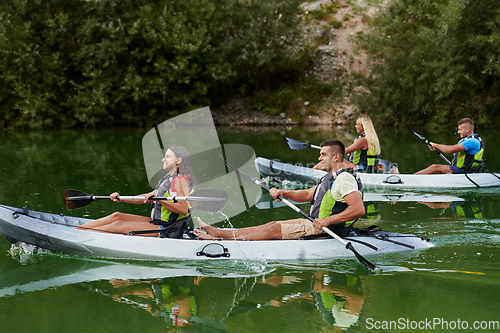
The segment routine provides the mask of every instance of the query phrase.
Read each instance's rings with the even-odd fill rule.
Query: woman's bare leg
[[[132,231],[137,231],[154,230],[158,229],[158,233],[143,234],[146,236],[158,236],[160,230],[158,226],[150,223],[149,222],[151,219],[148,218],[147,221],[140,222],[118,221],[93,229],[95,231],[109,232],[112,233],[127,234]]]
[[[117,222],[131,222],[129,223],[138,222],[143,223],[147,221],[148,225],[151,218],[143,216],[132,214],[128,214],[119,212],[115,212],[107,216],[87,223],[75,228],[87,230],[85,229],[100,229],[105,226]]]

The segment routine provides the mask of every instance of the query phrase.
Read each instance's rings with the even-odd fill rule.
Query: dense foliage
[[[431,127],[435,127],[451,123],[454,127],[458,119],[467,116],[473,118],[477,124],[491,124],[500,119],[500,2],[488,0],[394,0],[379,16],[374,22],[374,31],[361,39],[362,46],[366,48],[372,60],[372,75],[362,83],[369,89],[358,101],[363,109],[374,108],[379,110],[386,121],[393,122],[402,115],[411,120]]]
[[[302,47],[300,29],[297,14],[299,0],[141,0],[135,1],[113,0],[8,0],[0,2],[0,128],[53,128],[83,126],[101,126],[119,124],[150,125],[197,107],[219,103],[232,94],[249,91],[296,75],[307,60],[307,50]]]

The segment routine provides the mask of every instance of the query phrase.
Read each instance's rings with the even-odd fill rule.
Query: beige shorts
[[[310,221],[306,219],[298,218],[300,219],[295,219],[280,221],[275,222],[281,225],[281,231],[282,239],[297,239],[304,236],[315,235],[323,233],[323,230],[319,229],[316,229]]]

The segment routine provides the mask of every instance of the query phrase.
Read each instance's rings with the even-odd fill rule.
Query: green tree
[[[297,14],[299,0],[216,0],[141,0],[137,1],[111,0],[79,1],[59,0],[8,0],[0,3],[0,127],[5,128],[53,128],[83,126],[103,126],[123,124],[148,126],[194,108],[221,102],[237,91],[250,92],[261,84],[269,84],[284,77],[293,77],[301,71],[307,59],[307,52],[301,46],[300,24]]]
[[[454,126],[459,118],[467,116],[472,117],[478,123],[487,124],[499,119],[500,72],[499,68],[500,50],[499,30],[500,26],[500,5],[499,1],[474,0],[402,0],[394,2],[373,21],[374,31],[360,40],[360,45],[366,48],[372,60],[372,72],[370,77],[363,80],[369,91],[368,95],[360,96],[358,102],[362,108],[376,108],[387,122],[394,122],[401,114],[412,121],[432,127],[449,124]]]

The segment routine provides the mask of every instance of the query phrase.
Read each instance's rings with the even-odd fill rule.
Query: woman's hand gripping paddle
[[[210,189],[200,189],[193,192],[192,195],[183,197],[173,197],[155,196],[150,198],[150,200],[176,200],[180,201],[184,200],[189,201],[193,208],[208,212],[216,212],[221,210],[226,204],[228,200],[228,195],[227,191],[218,189]],[[82,191],[71,189],[65,189],[63,193],[66,208],[71,209],[81,208],[88,205],[95,200],[110,200],[110,196],[99,196],[88,194]],[[119,196],[118,199],[125,200],[131,200],[144,201],[146,197],[138,196]]]

